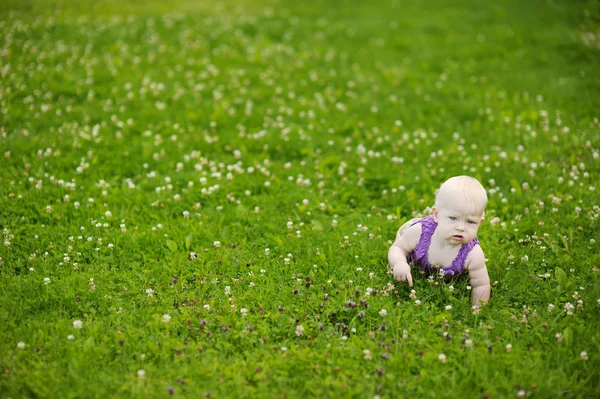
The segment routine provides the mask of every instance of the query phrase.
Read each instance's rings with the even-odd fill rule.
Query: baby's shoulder
[[[476,244],[469,252],[465,261],[465,265],[467,269],[475,267],[485,266],[485,255],[480,245]]]
[[[418,222],[407,228],[402,236],[409,240],[417,239],[417,241],[420,237],[422,233],[422,223]]]
[[[420,239],[422,231],[421,223],[416,223],[411,226],[406,228],[399,236],[395,244],[403,248],[408,252],[412,252],[416,247]]]

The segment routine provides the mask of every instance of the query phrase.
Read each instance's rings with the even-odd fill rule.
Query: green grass
[[[10,1],[0,6],[0,259],[0,397],[217,397],[552,397],[600,397],[599,172],[600,4],[596,1],[457,1],[219,2],[64,2]],[[397,284],[387,272],[387,250],[400,224],[433,204],[435,190],[447,177],[460,174],[476,176],[490,192],[486,220],[479,233],[494,286],[491,302],[477,314],[472,313],[466,278],[446,283],[416,276],[414,289],[422,305],[416,306],[406,285]],[[575,305],[572,316],[564,310],[567,303]]]

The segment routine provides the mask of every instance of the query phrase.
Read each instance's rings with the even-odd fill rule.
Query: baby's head
[[[487,196],[486,191],[477,179],[469,176],[456,176],[449,179],[442,184],[438,191],[436,198],[435,209],[442,209],[451,207],[458,202],[462,205],[467,205],[473,214],[481,215],[482,220],[484,217],[484,213],[487,203]]]

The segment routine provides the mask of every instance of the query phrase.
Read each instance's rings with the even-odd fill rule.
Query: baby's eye
[[[476,224],[474,221],[470,220],[468,220],[467,223],[470,224]]]
[[[448,218],[452,221],[456,221],[458,219],[456,217],[452,216],[451,216]]]

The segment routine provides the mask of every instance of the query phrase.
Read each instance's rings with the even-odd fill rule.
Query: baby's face
[[[444,241],[452,245],[460,245],[465,244],[471,241],[476,237],[479,226],[483,221],[481,212],[472,208],[469,204],[462,203],[458,201],[454,201],[454,203],[446,204],[439,208],[434,208],[434,216],[438,224],[437,232]]]

